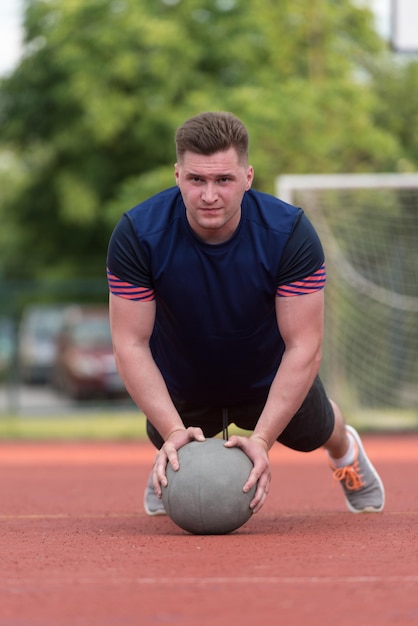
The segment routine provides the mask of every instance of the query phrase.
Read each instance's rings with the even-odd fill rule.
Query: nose
[[[217,192],[215,184],[210,182],[207,182],[204,187],[202,193],[202,200],[207,204],[213,204],[217,199]]]

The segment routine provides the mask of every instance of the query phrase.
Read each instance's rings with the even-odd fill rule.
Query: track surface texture
[[[181,626],[279,625],[288,626],[377,626],[418,624],[418,434],[363,436],[365,447],[385,483],[387,504],[384,513],[355,515],[348,513],[340,485],[334,485],[323,450],[308,454],[296,453],[277,444],[271,452],[273,481],[266,505],[239,530],[224,536],[196,536],[181,530],[167,517],[146,517],[142,507],[142,496],[155,453],[148,443],[0,444],[0,626],[149,626],[170,624]]]

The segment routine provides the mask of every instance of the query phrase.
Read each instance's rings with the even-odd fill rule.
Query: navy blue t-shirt
[[[302,295],[323,288],[325,281],[324,255],[318,236],[302,210],[285,203],[272,196],[251,190],[244,195],[239,226],[228,241],[215,245],[206,243],[196,236],[188,222],[182,197],[178,187],[173,187],[149,199],[124,214],[115,229],[110,241],[107,260],[109,288],[114,295],[135,300],[156,300],[156,319],[151,341],[152,354],[173,397],[186,401],[221,406],[242,401],[258,400],[265,397],[278,368],[284,351],[284,344],[278,329],[275,310],[275,298]]]

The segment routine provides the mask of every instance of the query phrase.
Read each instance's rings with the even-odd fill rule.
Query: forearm
[[[167,440],[171,433],[179,429],[184,429],[183,423],[172,401],[163,378],[156,364],[148,347],[129,346],[122,348],[115,348],[115,356],[118,370],[129,394],[148,419],[158,431],[164,440]]]
[[[318,348],[311,353],[297,349],[285,351],[282,361],[271,386],[266,404],[254,430],[253,437],[263,440],[267,449],[271,448],[277,438],[281,434],[300,407],[308,392],[319,370],[322,351]]]

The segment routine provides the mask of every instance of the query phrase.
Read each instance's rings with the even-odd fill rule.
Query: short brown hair
[[[186,151],[206,155],[210,155],[216,152],[228,150],[230,147],[234,147],[237,152],[239,160],[248,160],[248,145],[249,143],[248,132],[244,124],[236,116],[231,113],[225,112],[205,112],[187,120],[176,131],[175,138],[177,159],[181,162]]]

